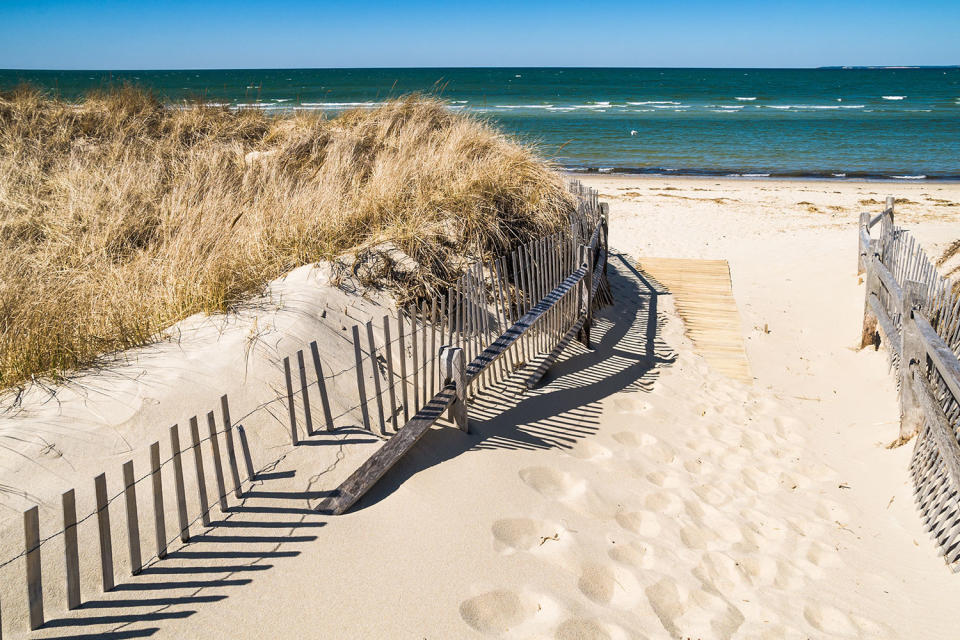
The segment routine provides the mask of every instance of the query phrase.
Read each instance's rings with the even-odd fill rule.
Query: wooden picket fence
[[[894,198],[887,198],[886,207],[879,215],[861,214],[858,238],[858,273],[867,273],[862,346],[885,344],[898,381],[901,412],[900,440],[904,441],[916,435],[910,468],[918,509],[940,552],[953,571],[960,570],[960,443],[958,436],[960,414],[960,297],[950,281],[940,275],[919,244],[905,229],[894,224]],[[871,230],[879,224],[879,237],[871,238]]]
[[[371,415],[375,409],[380,433],[392,434],[391,439],[317,508],[335,515],[345,512],[379,480],[447,410],[459,428],[467,430],[467,398],[523,369],[525,387],[533,389],[575,336],[588,345],[593,307],[612,301],[606,278],[608,207],[598,200],[596,192],[575,181],[571,185],[579,204],[565,231],[524,244],[509,254],[472,266],[446,295],[403,310],[391,332],[389,316],[383,319],[384,346],[376,344],[372,323],[367,323],[365,345],[360,325],[353,327],[358,388],[361,402],[364,427],[373,430]],[[374,394],[368,396],[365,384],[372,377]],[[367,359],[370,376],[365,376],[363,360]],[[412,376],[405,369],[409,354]],[[395,346],[390,340],[393,334],[400,338]],[[401,410],[404,426],[397,429]]]
[[[362,427],[373,432],[373,414],[381,436],[389,438],[375,456],[407,449],[448,407],[457,424],[466,429],[466,398],[524,368],[525,384],[532,389],[575,335],[588,344],[593,306],[612,300],[606,281],[607,210],[594,191],[575,181],[570,183],[578,204],[565,231],[526,243],[509,254],[469,267],[455,287],[442,296],[400,309],[396,316],[385,315],[378,327],[373,321],[351,327],[355,365],[332,374],[324,369],[316,342],[309,344],[310,364],[302,350],[282,359],[286,392],[233,421],[227,396],[221,396],[219,427],[213,410],[205,414],[207,427],[203,436],[197,415],[189,419],[189,444],[182,446],[178,424],[169,428],[169,455],[161,460],[161,442],[150,445],[150,471],[136,478],[133,459],[122,465],[123,491],[109,497],[105,472],[94,478],[95,509],[78,520],[75,489],[62,493],[62,528],[42,539],[37,505],[24,512],[24,552],[1,563],[0,568],[24,558],[29,630],[38,629],[45,623],[41,553],[54,539],[62,538],[67,610],[83,604],[79,564],[78,525],[96,518],[101,582],[97,587],[107,593],[116,583],[110,504],[123,499],[130,573],[135,576],[153,559],[163,559],[177,538],[186,543],[196,522],[209,527],[212,508],[226,513],[231,492],[238,501],[245,495],[236,451],[239,447],[247,482],[256,481],[257,474],[242,421],[275,402],[287,403],[292,447],[301,443],[300,433],[316,434],[309,389],[319,398],[325,430],[330,431],[352,421],[357,410]],[[376,481],[363,473],[370,460],[335,495],[319,508],[342,514]],[[150,481],[155,551],[148,559],[143,558],[137,488]],[[356,382],[356,404],[333,416],[329,385],[344,391],[340,376],[354,373]],[[167,535],[165,482],[169,491],[172,483],[177,520],[172,539]],[[194,473],[184,475],[184,455],[190,450]],[[208,494],[208,464],[213,468],[214,494]],[[187,501],[187,490],[195,492],[196,500]],[[200,507],[190,514],[192,501]],[[359,487],[355,476],[365,478]]]

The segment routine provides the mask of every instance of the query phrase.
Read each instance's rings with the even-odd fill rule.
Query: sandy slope
[[[335,637],[466,638],[486,635],[521,638],[834,638],[942,638],[954,634],[960,584],[936,556],[914,510],[906,469],[910,448],[884,449],[897,433],[896,397],[883,352],[856,351],[863,296],[854,271],[858,201],[894,194],[921,203],[925,194],[960,203],[959,186],[603,178],[589,179],[611,204],[611,239],[623,253],[611,260],[611,281],[618,304],[598,318],[593,352],[574,345],[542,389],[521,395],[511,384],[484,394],[471,410],[472,433],[467,436],[448,426],[433,430],[353,513],[333,519],[310,510],[356,462],[342,458],[363,434],[322,435],[277,462],[241,506],[214,515],[214,528],[105,597],[87,587],[92,603],[76,614],[64,615],[58,600],[50,604],[52,626],[37,637],[70,637],[116,630],[116,637]],[[669,296],[661,293],[632,268],[631,255],[729,259],[755,381],[751,386],[732,382],[712,372],[685,338]],[[907,205],[904,219],[931,243],[960,236],[959,208],[938,208]],[[23,620],[4,620],[5,633],[19,637]]]

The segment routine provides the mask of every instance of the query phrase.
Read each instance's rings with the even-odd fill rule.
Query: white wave
[[[609,173],[615,170],[614,169],[613,167],[602,167],[604,168],[599,168],[598,171],[600,173]]]
[[[680,102],[672,101],[637,101],[629,102],[628,100],[627,104],[632,106],[653,105],[680,105]]]
[[[908,96],[900,96],[893,95],[889,96],[883,96],[881,97],[885,100],[893,100],[893,101],[906,99],[905,98]]]
[[[785,110],[789,109],[798,110],[828,110],[851,109],[861,109],[865,108],[865,105],[812,105],[801,104],[797,105],[760,105],[766,108]]]
[[[834,177],[846,177],[846,173],[832,173],[831,175]]]
[[[749,178],[760,177],[770,177],[771,174],[767,173],[742,173],[744,174],[739,174],[743,177]]]
[[[742,101],[754,101],[758,98],[754,97],[735,97],[735,100]]]
[[[595,101],[595,103],[594,104],[602,106],[609,106],[611,103],[608,101]]]
[[[744,108],[744,106],[742,105],[720,105],[718,106],[722,109],[731,110],[739,110]]]
[[[924,175],[895,175],[890,177],[895,179],[910,180],[915,180],[924,179],[928,176]]]
[[[274,102],[279,103],[289,102],[291,100],[289,99],[274,99]]]
[[[306,102],[301,104],[306,107],[337,109],[360,107],[368,108],[377,106],[380,103],[372,102],[326,102],[322,103],[314,102]]]

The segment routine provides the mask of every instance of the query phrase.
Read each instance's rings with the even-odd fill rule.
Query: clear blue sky
[[[211,0],[156,2],[0,0],[0,68],[107,69],[450,66],[616,66],[801,67],[831,65],[921,65],[960,64],[960,0],[877,0],[873,1],[813,0],[805,2],[711,0],[639,2],[496,1],[465,3],[455,7],[439,2],[259,2]]]

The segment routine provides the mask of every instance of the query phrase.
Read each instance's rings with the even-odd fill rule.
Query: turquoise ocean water
[[[541,153],[564,167],[578,170],[673,174],[898,179],[960,179],[960,68],[879,69],[719,69],[463,68],[459,69],[225,70],[169,71],[0,71],[0,89],[25,81],[53,89],[68,98],[87,90],[126,80],[149,87],[171,102],[199,96],[233,106],[254,106],[269,110],[320,109],[334,114],[346,108],[369,107],[386,98],[413,91],[427,91],[445,98],[452,109],[468,110],[493,120],[503,129],[537,145]]]

